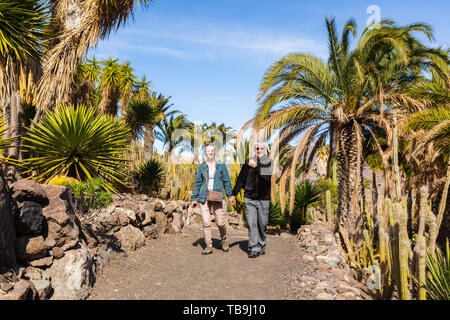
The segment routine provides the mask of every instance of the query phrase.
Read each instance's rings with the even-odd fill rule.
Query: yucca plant
[[[121,166],[126,160],[121,156],[128,147],[131,135],[124,123],[113,117],[100,114],[93,108],[88,108],[84,105],[70,106],[62,105],[51,113],[47,113],[40,124],[35,123],[35,127],[31,128],[24,137],[24,151],[33,155],[28,159],[24,160],[24,164],[30,169],[24,173],[36,172],[34,179],[46,182],[59,175],[71,176],[81,181],[89,179],[95,176],[100,176],[106,180],[104,187],[111,191],[117,192],[115,185],[123,185],[124,177]]]
[[[445,256],[436,247],[436,252],[434,256],[428,253],[427,254],[427,259],[426,264],[429,275],[423,287],[427,290],[427,294],[431,299],[436,300],[450,300],[450,256],[449,243],[447,239],[446,246]]]
[[[141,164],[137,168],[134,174],[137,186],[137,191],[145,193],[149,193],[154,191],[158,191],[164,177],[165,168],[164,167],[164,163],[155,158],[152,158]]]

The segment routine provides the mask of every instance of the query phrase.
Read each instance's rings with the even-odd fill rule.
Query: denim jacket
[[[213,191],[217,191],[222,192],[223,197],[227,196],[230,197],[232,192],[232,187],[231,182],[226,165],[220,161],[216,161],[216,167],[214,175],[214,180]],[[206,202],[207,192],[207,187],[206,182],[208,178],[209,174],[209,166],[204,162],[199,165],[199,166],[197,171],[195,185],[191,198],[192,201],[196,200],[202,203]],[[206,167],[207,177],[205,177],[205,165]]]

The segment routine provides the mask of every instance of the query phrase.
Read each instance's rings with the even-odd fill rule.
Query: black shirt
[[[248,165],[250,159],[246,160],[240,172],[233,190],[232,195],[236,196],[243,188],[245,192],[244,197],[254,200],[270,200],[271,187],[272,163],[271,159],[265,155],[260,159],[255,158],[257,157],[250,158],[257,161],[257,166],[254,168]]]

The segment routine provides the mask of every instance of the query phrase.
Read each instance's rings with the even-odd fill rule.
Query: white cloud
[[[252,54],[269,55],[283,55],[294,52],[305,52],[314,54],[324,58],[327,56],[327,48],[325,43],[320,43],[313,39],[297,35],[281,34],[272,31],[262,30],[253,30],[246,28],[222,25],[220,26],[189,21],[179,21],[175,24],[170,24],[159,21],[153,25],[158,26],[158,29],[133,27],[120,31],[123,36],[139,37],[140,41],[153,42],[163,40],[170,42],[176,41],[177,45],[181,42],[190,45],[200,45],[207,47],[207,51],[202,51],[200,54],[201,58],[214,59],[217,55],[228,54],[237,54],[236,49],[241,53],[248,52]],[[194,54],[189,54],[185,53],[172,56],[187,58],[192,58],[199,57],[198,51]]]

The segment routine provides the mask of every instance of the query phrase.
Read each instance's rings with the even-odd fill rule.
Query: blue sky
[[[175,108],[184,112],[191,121],[224,123],[238,130],[243,124],[254,115],[259,84],[264,73],[271,64],[288,53],[297,52],[307,52],[327,58],[327,42],[324,16],[336,17],[339,31],[350,16],[356,19],[359,32],[363,29],[370,14],[365,11],[371,4],[380,7],[381,18],[391,18],[401,25],[422,21],[433,25],[436,41],[431,45],[448,47],[450,42],[448,13],[450,9],[450,1],[424,1],[321,1],[277,0],[154,0],[149,8],[135,10],[135,21],[120,29],[89,52],[89,56],[95,55],[100,59],[112,57],[124,62],[129,60],[138,77],[144,75],[151,80],[152,89],[170,97]]]

